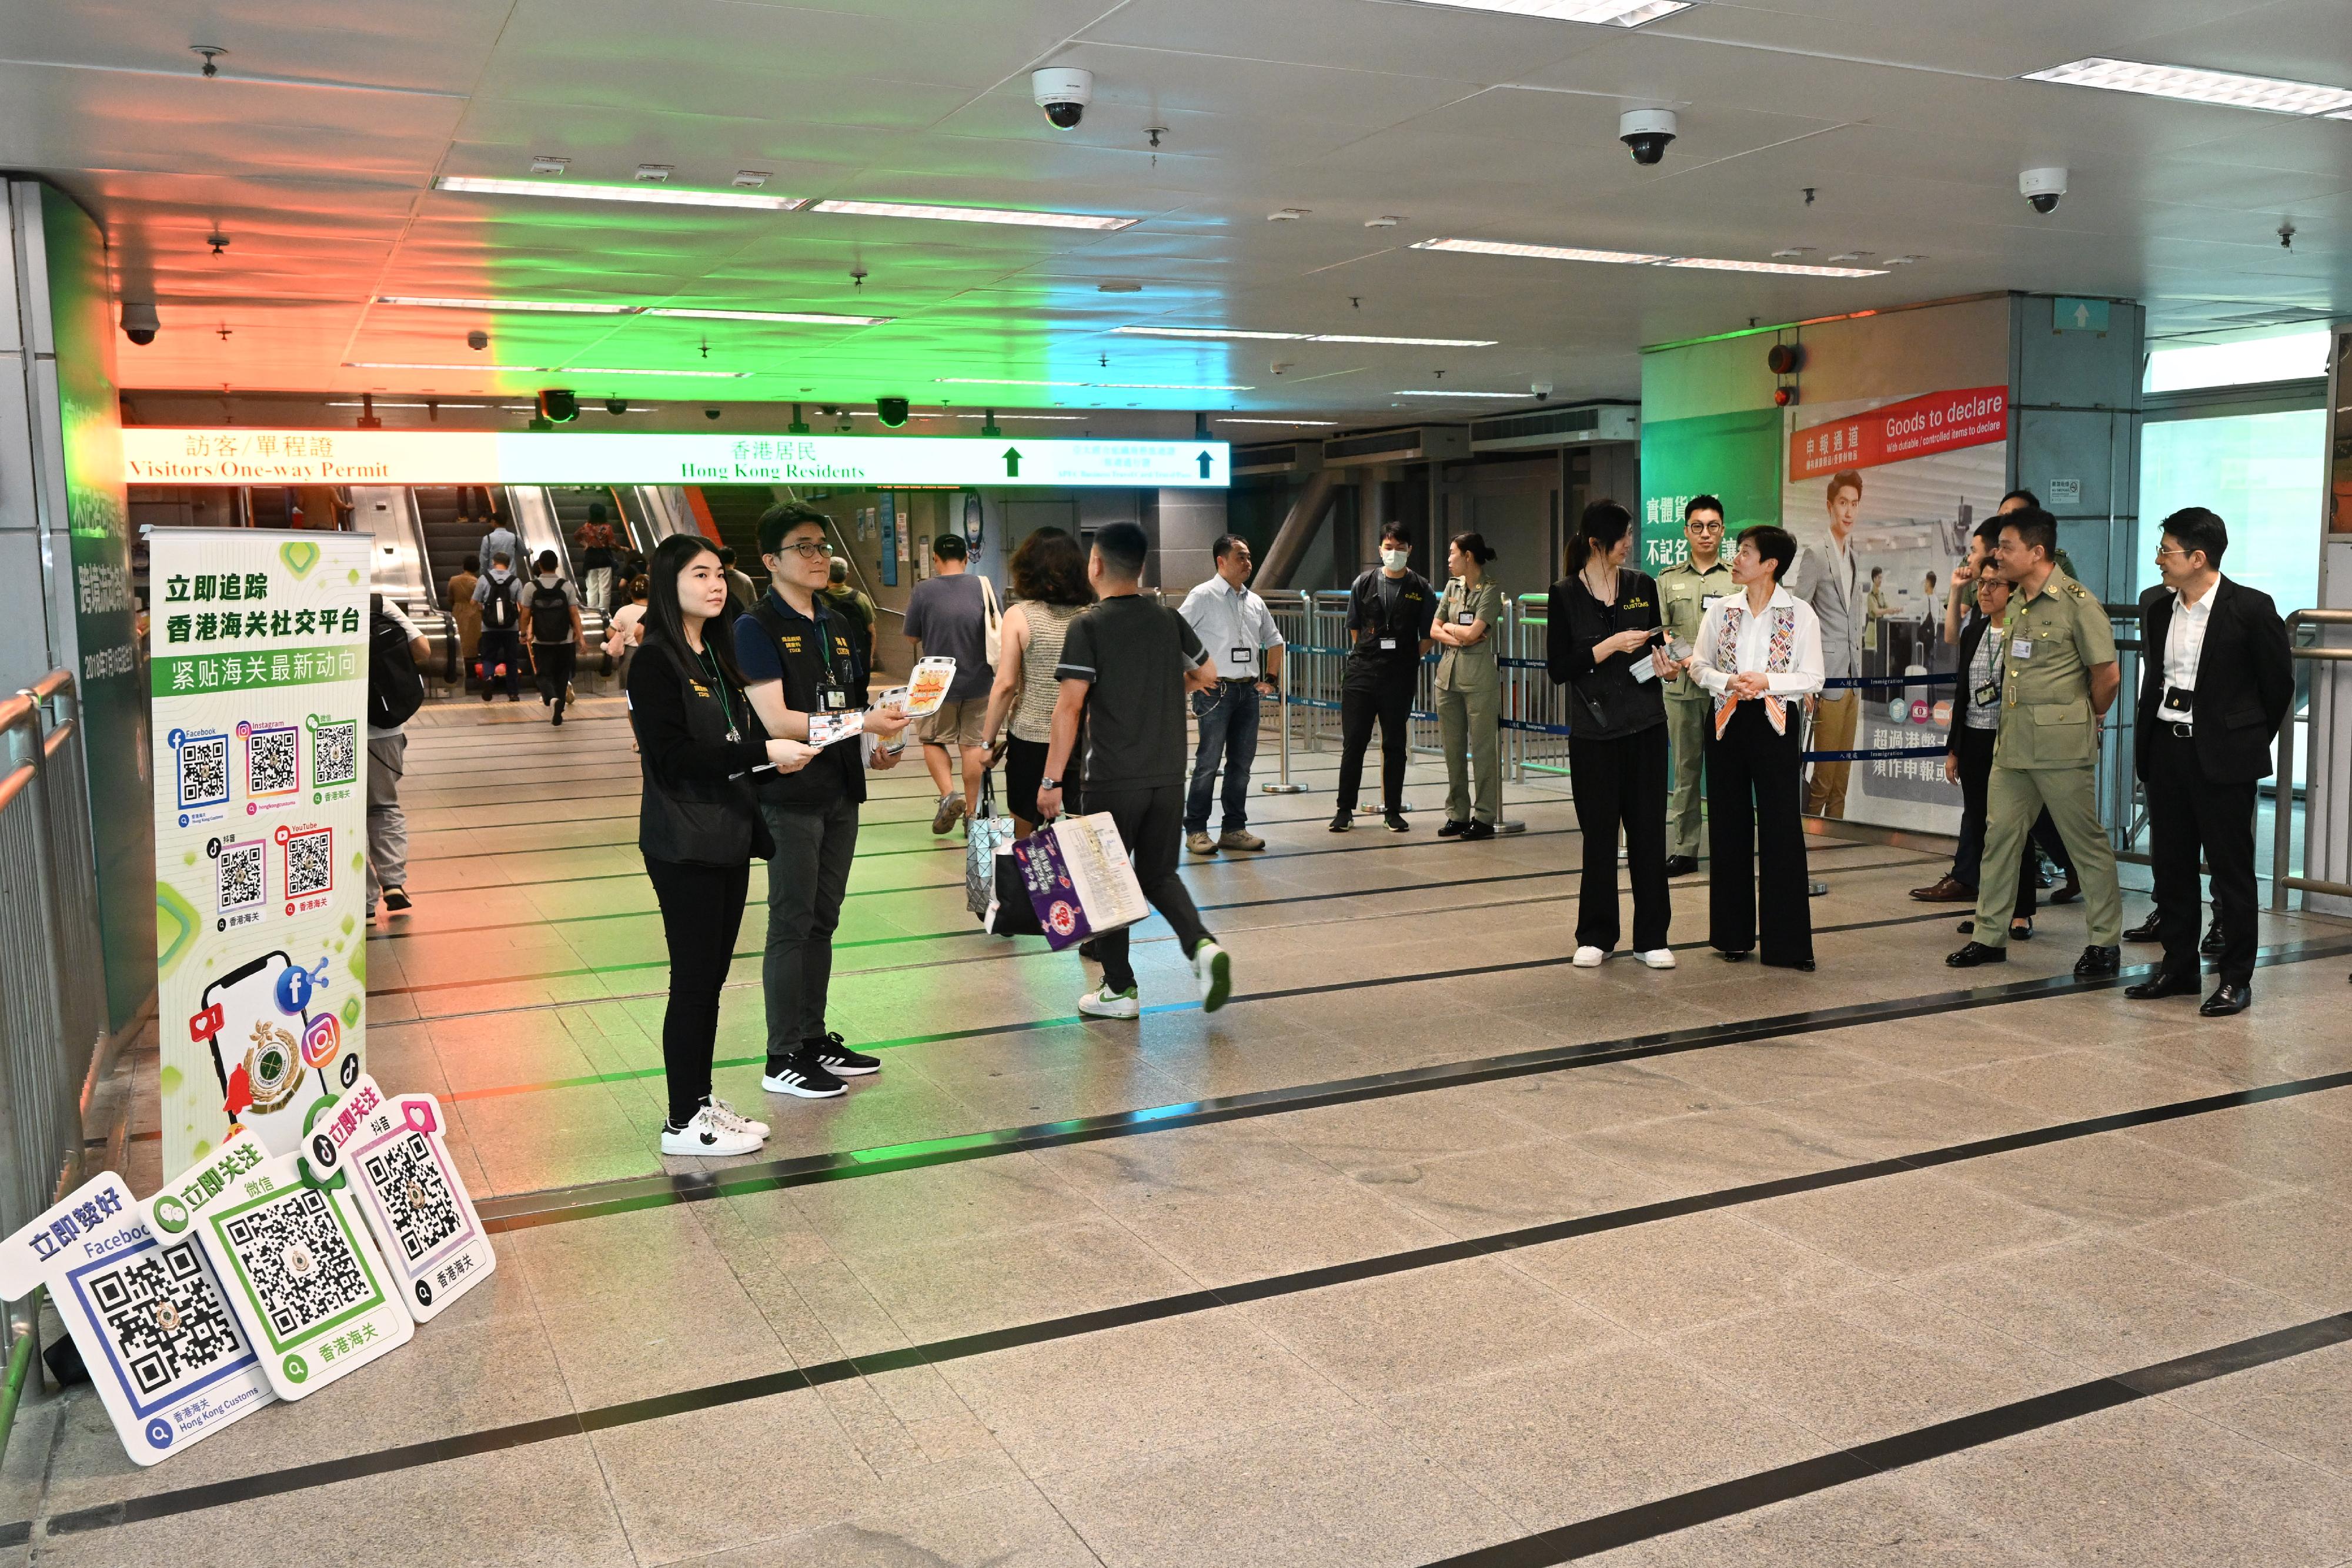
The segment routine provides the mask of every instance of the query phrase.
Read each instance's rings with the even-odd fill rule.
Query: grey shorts
[[[984,729],[988,703],[986,696],[945,702],[932,716],[919,721],[919,735],[923,743],[946,747],[980,747],[987,744]]]

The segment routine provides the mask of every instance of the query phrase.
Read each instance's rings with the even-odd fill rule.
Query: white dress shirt
[[[2218,580],[2191,605],[2176,591],[2174,609],[2168,622],[2162,673],[2168,698],[2173,688],[2193,692],[2211,608],[2219,584]],[[2176,708],[2161,701],[2157,716],[2165,722],[2193,723],[2193,712]]]
[[[1236,588],[1220,576],[1213,576],[1189,591],[1179,610],[1216,664],[1223,678],[1256,680],[1261,674],[1260,650],[1285,646],[1285,642],[1265,602],[1244,585]]]
[[[1748,604],[1744,590],[1715,601],[1702,617],[1690,673],[1711,695],[1725,695],[1734,675],[1751,671],[1767,673],[1769,695],[1785,697],[1808,695],[1822,689],[1824,664],[1819,620],[1807,603],[1793,597],[1786,588],[1776,586],[1763,615],[1746,614],[1736,643],[1736,664],[1730,669],[1717,669],[1712,663],[1727,612],[1735,606],[1745,612]],[[1772,622],[1771,610],[1784,606],[1795,609],[1791,669],[1787,672],[1766,672]]]

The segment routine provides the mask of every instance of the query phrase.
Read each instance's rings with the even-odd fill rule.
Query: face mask
[[[1402,549],[1383,549],[1380,553],[1383,567],[1391,570],[1401,570],[1406,568],[1410,556],[1409,550]]]

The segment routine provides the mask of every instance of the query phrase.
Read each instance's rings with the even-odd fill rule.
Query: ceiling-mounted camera
[[[718,421],[721,417],[722,410],[718,407],[706,407],[703,412],[706,419],[714,422]]]
[[[882,396],[876,399],[876,412],[878,422],[886,427],[894,429],[905,425],[909,414],[909,401],[902,396]]]
[[[576,392],[564,389],[543,389],[536,395],[540,416],[552,423],[564,423],[575,420],[579,411]]]
[[[1676,115],[1671,110],[1652,109],[1628,111],[1621,115],[1619,138],[1631,151],[1633,161],[1640,165],[1655,165],[1661,162],[1669,144],[1676,138],[1678,127]]]
[[[476,329],[468,331],[466,337],[466,343],[468,348],[477,351],[486,350],[489,343],[489,337],[486,330]]]
[[[2019,179],[2019,191],[2038,214],[2046,214],[2055,210],[2067,190],[2068,171],[2062,167],[2029,169],[2021,172]]]
[[[143,346],[152,344],[160,331],[160,320],[154,305],[151,302],[126,302],[121,306],[121,327],[125,336],[133,345]]]
[[[629,411],[629,404],[625,398],[613,397],[604,400],[604,408],[608,414],[615,416],[625,415]]]
[[[1033,97],[1053,128],[1068,131],[1080,125],[1085,110],[1092,99],[1093,77],[1088,70],[1051,67],[1032,72]]]

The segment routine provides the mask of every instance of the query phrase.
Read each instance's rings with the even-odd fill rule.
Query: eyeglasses
[[[781,555],[788,551],[797,553],[804,559],[812,561],[830,559],[830,547],[822,541],[804,541],[782,545],[776,554]]]
[[[2155,553],[2156,559],[2160,560],[2168,556],[2176,556],[2186,559],[2188,553],[2175,545],[2160,545]]]
[[[1700,532],[1722,532],[1726,525],[1720,520],[1706,521],[1694,518],[1685,520],[1685,528],[1690,530]]]

